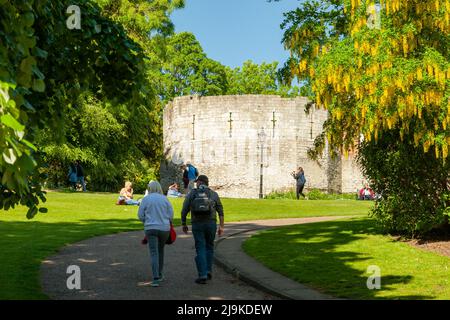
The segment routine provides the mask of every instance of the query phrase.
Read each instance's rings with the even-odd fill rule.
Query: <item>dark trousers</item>
[[[192,231],[194,238],[195,242],[196,254],[195,260],[197,268],[199,278],[207,279],[207,274],[212,272],[212,268],[214,255],[214,245],[215,235],[217,228],[215,221],[206,221],[204,222],[196,222],[192,223]]]
[[[304,184],[300,184],[302,185],[297,185],[296,190],[296,195],[298,201],[301,194],[305,199],[305,195],[303,193]]]

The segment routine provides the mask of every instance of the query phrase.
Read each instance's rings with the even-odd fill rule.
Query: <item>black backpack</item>
[[[197,215],[209,215],[212,213],[214,206],[214,201],[210,199],[210,191],[206,189],[200,190],[202,189],[194,189],[194,193],[193,198],[191,205],[191,210],[192,214]]]

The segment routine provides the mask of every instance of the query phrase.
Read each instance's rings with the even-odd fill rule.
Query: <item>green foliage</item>
[[[278,191],[276,190],[271,192],[263,197],[266,199],[277,199],[275,200],[284,199],[289,199],[291,200],[296,199],[296,194],[294,189],[290,189],[286,191]]]
[[[307,196],[308,200],[355,200],[357,197],[356,193],[354,194],[349,193],[347,194],[337,194],[327,193],[315,188],[308,190],[308,192],[302,192]],[[296,193],[295,189],[291,189],[287,191],[274,191],[265,196],[266,199],[296,199]],[[301,197],[299,198],[302,200],[305,198]]]
[[[193,34],[186,32],[182,32],[169,37],[166,41],[167,45],[162,60],[162,66],[158,77],[160,80],[160,86],[158,91],[163,101],[167,102],[178,96],[190,95],[199,94],[197,95],[208,96],[226,94],[227,88],[227,79],[225,69],[221,64],[208,58],[204,52],[200,44]]]
[[[142,192],[150,178],[154,178],[155,167],[150,165],[149,161],[140,159],[155,159],[156,155],[151,153],[151,149],[145,147],[148,135],[146,123],[155,123],[144,107],[141,114],[130,112],[125,105],[114,105],[102,103],[91,96],[81,97],[77,100],[78,108],[70,108],[66,114],[65,127],[65,136],[55,138],[50,130],[43,130],[38,138],[38,143],[42,147],[48,167],[40,170],[47,175],[46,186],[52,188],[58,188],[68,184],[67,176],[69,164],[80,159],[84,168],[89,190],[102,191],[117,191],[123,184],[124,180],[129,180],[138,185],[137,191]],[[159,141],[150,141],[155,145],[159,145]]]
[[[357,198],[357,194],[355,193],[345,193],[341,194],[327,193],[322,191],[318,189],[312,189],[308,192],[307,196],[309,200],[356,200]]]
[[[249,60],[244,62],[243,66],[232,69],[228,67],[226,69],[228,84],[227,94],[230,95],[256,94],[277,95],[285,97],[299,95],[299,89],[295,87],[286,86],[280,83],[278,79],[278,62],[267,63],[263,63],[259,65]]]
[[[342,153],[361,148],[358,144],[363,137],[364,158],[361,164],[366,175],[373,179],[374,189],[378,192],[386,192],[374,211],[377,218],[387,229],[414,235],[421,234],[444,222],[442,213],[448,204],[443,200],[449,192],[446,182],[448,173],[446,162],[449,156],[450,136],[450,72],[449,49],[450,38],[449,3],[443,0],[405,1],[393,0],[377,1],[351,0],[328,0],[320,2],[312,0],[301,3],[299,9],[286,14],[284,44],[291,52],[291,57],[282,73],[288,82],[295,77],[309,85],[311,100],[319,107],[327,109],[330,118],[324,123],[324,132],[315,139],[314,149],[307,153],[315,159],[327,147],[333,154]],[[423,181],[437,181],[427,172],[437,173],[438,186]],[[401,187],[408,189],[404,198],[397,195]],[[389,180],[390,191],[377,179]],[[411,160],[424,161],[428,167],[428,172],[422,166]],[[408,173],[415,176],[414,182],[404,180],[409,178]]]
[[[33,91],[41,91],[43,85],[40,81],[43,77],[37,66],[37,53],[36,44],[37,40],[32,27],[34,20],[33,1],[23,1],[18,5],[14,5],[9,2],[3,3],[0,7],[0,70],[0,176],[0,207],[7,210],[19,203],[29,206],[28,216],[33,216],[37,211],[36,204],[45,197],[37,181],[40,177],[32,176],[33,169],[38,164],[33,154],[36,150],[35,146],[28,141],[26,125],[28,121],[27,110],[35,110],[31,104],[25,100],[25,96]]]
[[[135,193],[139,193],[144,194],[147,188],[148,184],[151,180],[157,180],[158,173],[153,165],[149,161],[145,160],[138,161],[140,162],[135,161],[131,161],[125,164],[125,175],[124,180],[133,182],[133,188]]]
[[[444,226],[448,223],[449,194],[448,187],[448,173],[450,169],[449,163],[436,158],[434,152],[424,153],[413,145],[398,140],[396,134],[385,135],[377,142],[367,142],[361,145],[358,161],[363,165],[364,174],[371,180],[371,187],[382,195],[382,201],[377,201],[375,206],[371,213],[384,228],[394,233],[401,233],[413,237],[421,235],[437,227]]]
[[[138,106],[149,106],[149,111],[154,105],[144,74],[144,56],[140,47],[128,37],[122,26],[101,15],[100,9],[90,1],[84,0],[77,3],[81,9],[82,30],[69,30],[66,26],[66,8],[70,5],[70,1],[23,1],[17,2],[4,2],[0,7],[1,26],[0,33],[0,150],[2,156],[0,160],[0,206],[6,210],[18,203],[29,206],[28,217],[33,217],[38,211],[37,206],[44,198],[44,194],[41,190],[41,183],[45,176],[40,175],[35,169],[42,165],[40,151],[34,145],[36,137],[43,129],[52,132],[53,138],[65,137],[65,118],[71,109],[77,110],[78,106],[74,103],[83,92],[93,92],[97,99],[115,104],[127,102],[127,107],[132,109]]]

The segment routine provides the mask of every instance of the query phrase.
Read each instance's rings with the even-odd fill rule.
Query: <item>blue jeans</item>
[[[156,280],[162,277],[162,273],[164,265],[164,247],[167,240],[169,236],[169,231],[163,231],[152,229],[145,231],[148,241],[148,245],[150,253],[152,270],[153,280]]]
[[[126,205],[139,205],[140,203],[139,201],[132,199],[127,199],[129,200],[125,200]]]
[[[192,222],[192,231],[194,238],[195,242],[196,254],[195,260],[199,277],[200,278],[207,279],[207,274],[212,271],[212,267],[214,255],[214,243],[217,226],[215,221],[207,221],[203,222]]]

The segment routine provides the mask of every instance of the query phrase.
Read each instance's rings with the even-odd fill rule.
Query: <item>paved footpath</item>
[[[150,287],[151,271],[148,247],[139,243],[143,237],[143,231],[128,232],[92,238],[65,247],[56,255],[48,258],[41,264],[41,282],[43,290],[51,299],[102,299],[155,300],[214,300],[231,299],[264,300],[284,298],[289,299],[326,299],[330,298],[269,270],[242,252],[241,243],[257,230],[277,226],[333,220],[344,217],[321,217],[319,218],[307,218],[251,221],[247,222],[226,224],[225,233],[216,243],[216,264],[213,270],[213,279],[206,285],[195,284],[196,272],[194,259],[195,251],[192,234],[184,235],[179,227],[177,230],[177,240],[174,245],[165,246],[165,281],[157,288]],[[78,265],[81,271],[81,290],[69,290],[66,283],[69,276],[66,269],[71,265]]]

